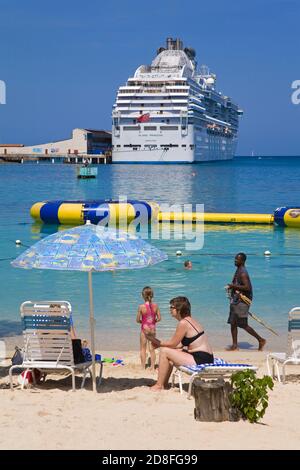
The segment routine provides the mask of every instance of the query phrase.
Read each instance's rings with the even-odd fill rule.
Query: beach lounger
[[[180,393],[183,394],[182,381],[182,374],[184,373],[190,376],[188,391],[188,400],[191,396],[192,388],[193,383],[196,378],[206,379],[207,378],[221,378],[230,377],[234,373],[243,370],[252,370],[256,371],[257,367],[251,365],[245,364],[235,364],[229,363],[221,359],[215,358],[214,363],[212,364],[207,364],[180,366],[176,367],[176,369],[173,373],[172,378],[172,386],[174,386],[176,377],[178,378]]]
[[[20,307],[23,326],[24,350],[23,364],[12,366],[9,371],[10,386],[13,390],[12,373],[14,369],[23,369],[33,372],[33,380],[34,378],[34,369],[38,369],[42,372],[46,372],[66,370],[72,374],[72,390],[75,391],[75,372],[81,372],[83,376],[81,387],[83,389],[88,372],[92,378],[91,368],[92,362],[86,362],[78,364],[74,363],[73,351],[71,335],[71,306],[69,302],[65,301],[26,301]],[[100,367],[98,381],[99,385],[101,382],[103,366],[103,361],[97,361]],[[25,372],[22,387],[24,387],[26,376]]]
[[[288,339],[287,348],[286,352],[272,352],[267,355],[267,364],[268,374],[275,378],[275,368],[278,381],[284,383],[286,375],[286,365],[300,365],[300,307],[296,307],[289,311],[288,318]],[[282,367],[282,381],[280,372],[279,365],[283,366]]]

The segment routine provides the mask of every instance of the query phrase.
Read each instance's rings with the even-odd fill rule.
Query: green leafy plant
[[[244,418],[249,420],[252,423],[256,423],[263,417],[268,406],[268,389],[272,390],[274,385],[272,378],[268,376],[264,376],[263,378],[257,378],[253,370],[245,370],[232,374],[231,383],[233,390],[230,395],[230,401],[233,407],[239,410]]]

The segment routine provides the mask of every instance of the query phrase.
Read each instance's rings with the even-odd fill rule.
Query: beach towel
[[[182,366],[187,369],[188,369],[192,372],[199,372],[203,371],[206,367],[218,367],[222,366],[231,367],[249,367],[251,366],[247,364],[243,364],[229,363],[224,360],[219,358],[214,358],[214,363],[210,363],[195,365],[188,365]]]

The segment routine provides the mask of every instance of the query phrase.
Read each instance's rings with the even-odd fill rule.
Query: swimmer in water
[[[184,268],[187,270],[191,270],[192,268],[192,262],[190,260],[186,260],[184,263]]]

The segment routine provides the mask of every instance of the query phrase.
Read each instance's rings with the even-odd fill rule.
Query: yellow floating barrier
[[[274,220],[274,216],[271,214],[257,214],[225,213],[211,213],[189,212],[160,212],[158,216],[159,222],[189,222],[194,223],[198,222],[211,223],[254,224],[273,224]]]

